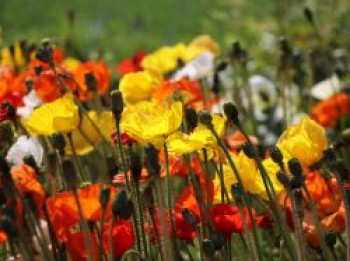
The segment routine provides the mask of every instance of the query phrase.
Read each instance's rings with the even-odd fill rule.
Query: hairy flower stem
[[[163,145],[165,156],[165,163],[166,177],[167,195],[167,199],[169,214],[170,223],[171,227],[171,236],[172,246],[175,251],[175,255],[176,254],[180,251],[178,251],[178,247],[176,239],[176,233],[174,220],[173,215],[173,208],[172,199],[173,201],[171,179],[169,167],[169,158],[168,149],[166,143],[164,143],[164,147]]]
[[[273,209],[273,213],[275,217],[283,237],[286,241],[290,255],[291,254],[292,259],[296,259],[295,255],[294,246],[292,240],[288,231],[288,227],[278,200],[277,194],[270,178],[268,175],[266,170],[262,163],[261,159],[258,154],[257,149],[253,144],[250,138],[246,133],[242,127],[240,123],[236,123],[237,128],[239,129],[246,139],[249,145],[253,151],[253,157],[256,163],[263,181],[271,206]]]
[[[116,221],[116,218],[113,214],[111,221],[108,232],[108,241],[109,251],[108,260],[110,261],[114,261],[113,244],[113,234],[112,236],[114,222]]]
[[[292,205],[292,210],[293,218],[295,229],[296,241],[297,249],[297,260],[300,261],[304,261],[305,259],[304,243],[302,227],[302,222],[301,218],[302,212],[301,214],[302,208],[301,203],[302,203],[300,199],[296,199],[294,195],[295,191],[292,191],[289,186],[286,189],[289,198],[290,198]]]
[[[154,185],[155,197],[157,201],[159,210],[159,216],[161,224],[162,229],[161,240],[161,251],[163,251],[163,256],[168,258],[168,260],[173,261],[174,261],[173,249],[170,245],[169,241],[168,232],[168,228],[166,220],[165,209],[164,194],[163,189],[160,178],[158,175],[154,180]],[[168,214],[171,215],[171,213]]]
[[[130,192],[131,187],[129,179],[127,172],[128,169],[127,166],[123,149],[122,144],[122,139],[120,131],[120,122],[116,122],[117,137],[119,153],[121,159],[122,165],[122,169],[124,176],[126,184],[126,191],[128,195]]]
[[[242,220],[243,222],[244,231],[246,235],[247,240],[245,241],[249,242],[247,244],[249,252],[250,255],[252,260],[258,260],[258,255],[257,257],[256,249],[254,246],[252,234],[249,228],[246,220],[246,216],[243,209],[242,202],[241,203],[239,199],[236,203],[237,206]],[[255,220],[251,220],[252,224],[254,221]]]
[[[70,146],[72,150],[73,158],[77,167],[79,175],[80,175],[80,180],[82,181],[86,181],[87,179],[87,175],[85,175],[85,172],[83,166],[81,166],[81,164],[76,153],[76,150],[73,142],[71,133],[67,134]]]
[[[105,218],[106,208],[102,206],[101,211],[100,229],[99,234],[99,256],[101,261],[103,261],[104,257],[105,257],[105,253],[103,243],[103,229],[105,222]]]
[[[242,188],[242,196],[244,204],[247,206],[249,217],[252,221],[252,232],[258,257],[258,260],[263,260],[262,258],[262,254],[259,241],[258,238],[255,224],[251,206],[250,207],[248,196],[245,189],[240,175],[225,144],[224,144],[219,136],[213,127],[212,125],[209,129],[216,139],[216,140],[218,144],[223,150],[228,160],[230,166],[234,173],[235,177]]]
[[[73,189],[73,194],[74,200],[77,206],[81,227],[84,237],[85,248],[87,249],[88,255],[88,260],[93,261],[92,244],[88,226],[84,217],[81,204],[79,200],[78,194],[76,189]]]
[[[137,202],[139,218],[139,222],[138,223],[141,234],[142,240],[142,244],[141,253],[147,260],[148,258],[148,250],[146,237],[144,225],[145,225],[143,211],[144,210],[141,198],[140,191],[140,186],[139,181],[135,181],[136,203]]]
[[[159,247],[160,249],[159,254],[160,252],[160,257],[161,261],[165,261],[164,254],[162,248],[161,239],[160,234],[158,229],[156,220],[155,219],[154,212],[155,211],[150,209],[149,212],[152,225],[153,229],[154,228],[156,243]],[[151,254],[151,251],[150,252]]]

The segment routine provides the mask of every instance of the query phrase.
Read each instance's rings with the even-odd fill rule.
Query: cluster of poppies
[[[218,44],[209,35],[201,35],[187,44],[181,43],[171,46],[164,46],[153,52],[140,51],[119,63],[114,72],[101,60],[81,60],[65,56],[61,48],[46,40],[38,48],[23,42],[2,50],[0,60],[0,242],[3,246],[0,254],[8,260],[139,260],[229,260],[236,256],[253,260],[271,260],[278,256],[283,260],[305,260],[312,254],[328,260],[350,256],[350,224],[349,125],[350,100],[346,90],[337,75],[311,86],[305,100],[299,87],[281,77],[275,84],[265,76],[253,75],[249,77],[248,53],[236,42],[227,54],[222,54]],[[292,70],[287,63],[280,68],[281,75],[288,75]],[[281,64],[288,58],[291,50],[284,48],[281,55]]]

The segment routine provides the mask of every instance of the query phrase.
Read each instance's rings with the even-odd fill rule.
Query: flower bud
[[[326,232],[325,235],[325,241],[328,247],[330,247],[332,249],[335,247],[337,239],[335,234],[331,232]]]
[[[2,122],[0,125],[0,141],[3,145],[6,144],[11,145],[14,141],[14,134],[12,126],[9,122]]]
[[[198,228],[197,227],[197,223],[196,218],[194,215],[189,209],[185,208],[181,211],[182,215],[186,222],[194,229]]]
[[[84,75],[85,83],[89,90],[92,91],[96,91],[97,89],[97,81],[93,73],[91,72],[89,72]]]
[[[111,106],[112,111],[114,114],[116,118],[117,122],[119,122],[122,113],[124,109],[124,106],[122,92],[118,90],[115,90],[111,92],[112,105]]]
[[[213,233],[211,239],[214,244],[215,248],[216,251],[220,250],[225,244],[225,236],[223,234],[219,233]]]
[[[304,10],[304,14],[305,18],[310,24],[314,24],[314,19],[313,14],[310,8],[309,7],[305,7]]]
[[[292,190],[296,189],[300,189],[303,183],[303,180],[301,176],[292,176],[290,179],[289,183],[290,187]]]
[[[16,116],[16,110],[10,102],[6,101],[2,103],[1,106],[2,109],[7,109],[7,117],[10,119],[14,120]]]
[[[18,230],[15,226],[14,222],[7,216],[4,215],[0,217],[0,229],[4,231],[8,238],[13,239],[17,237],[18,235]]]
[[[202,110],[199,114],[199,122],[208,127],[212,127],[213,126],[212,123],[212,117],[210,113],[204,110]]]
[[[332,149],[331,147],[324,150],[324,156],[329,165],[335,165],[337,161],[337,157],[335,152],[333,148]]]
[[[39,77],[41,74],[43,70],[42,66],[35,66],[34,69],[35,75]]]
[[[133,180],[133,181],[137,182],[139,181],[141,177],[142,167],[141,157],[136,153],[131,153],[130,158],[130,165],[131,173]]]
[[[63,175],[67,184],[68,189],[72,190],[76,190],[77,186],[77,177],[75,169],[73,163],[68,159],[64,159],[62,163],[62,165]]]
[[[227,102],[229,103],[225,103],[223,106],[224,113],[229,121],[231,121],[235,124],[239,123],[238,112],[238,111],[236,107],[232,102]]]
[[[126,190],[121,190],[115,198],[112,203],[112,212],[115,217],[120,216],[121,214],[127,206],[128,204],[128,200]]]
[[[66,145],[66,141],[63,134],[61,133],[56,133],[52,135],[51,134],[51,138],[53,147],[61,153],[63,153]]]
[[[245,154],[248,158],[253,159],[257,152],[255,148],[251,143],[247,142],[242,146],[242,147]]]
[[[283,173],[284,172],[278,171],[276,175],[277,178],[280,183],[286,187],[289,185],[289,180],[288,176]]]
[[[204,252],[206,256],[211,257],[213,257],[215,254],[215,246],[213,242],[209,239],[204,239],[203,242],[203,252]]]
[[[185,117],[187,124],[189,130],[192,130],[197,126],[198,120],[197,114],[195,110],[191,107],[187,107],[185,110]]]
[[[149,144],[145,147],[146,161],[146,165],[148,173],[151,176],[155,176],[159,177],[161,168],[159,163],[158,156],[158,152],[156,148],[151,144]]]
[[[236,41],[232,43],[231,49],[229,53],[229,55],[232,60],[239,59],[241,55],[242,50],[241,46],[239,42]]]
[[[33,79],[29,77],[30,78],[26,78],[25,81],[25,85],[28,93],[29,92],[33,89]]]
[[[1,154],[0,157],[0,170],[1,174],[6,178],[4,179],[11,178],[10,169],[10,168],[7,161],[6,160]]]
[[[283,54],[287,55],[291,54],[291,48],[287,39],[283,37],[280,40],[280,48]]]
[[[38,175],[39,173],[39,169],[33,156],[34,155],[26,155],[23,159],[23,163],[33,168],[37,173]]]
[[[243,186],[242,188],[241,184],[237,183],[231,186],[231,194],[234,199],[238,205],[239,202],[240,204],[242,200],[243,190]]]
[[[270,154],[270,156],[273,161],[278,164],[281,165],[283,164],[283,155],[279,148],[276,146],[275,146],[271,149]]]
[[[147,209],[151,212],[155,211],[154,210],[154,205],[155,207],[153,192],[152,188],[149,184],[144,190],[143,193],[144,203],[144,207]]]
[[[225,70],[227,68],[228,64],[226,61],[223,61],[219,63],[216,67],[216,72],[220,72]]]
[[[39,48],[35,55],[36,59],[40,60],[42,62],[47,63],[51,65],[53,64],[52,48],[50,47],[48,42],[43,42],[43,46]]]
[[[109,203],[110,197],[111,192],[109,187],[103,187],[100,189],[99,196],[99,201],[102,209],[105,209],[108,203]]]
[[[292,174],[293,175],[297,177],[300,176],[302,176],[303,172],[302,167],[299,161],[295,158],[292,159],[288,161],[288,165],[289,169]]]
[[[3,190],[0,190],[0,207],[6,204],[7,203],[7,199],[6,195]]]

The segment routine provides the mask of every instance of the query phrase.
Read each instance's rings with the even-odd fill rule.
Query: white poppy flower
[[[317,99],[321,100],[325,100],[331,97],[335,94],[339,92],[341,88],[341,82],[337,75],[333,74],[331,77],[318,83],[312,87],[311,92],[311,96]]]
[[[185,77],[190,79],[193,80],[199,79],[207,76],[212,73],[213,73],[214,67],[214,56],[213,54],[208,52],[204,52],[197,57],[193,60],[188,63],[183,67],[176,72],[175,73],[172,78],[172,80],[180,80],[181,78],[185,78]]]
[[[34,158],[38,166],[42,165],[43,153],[43,149],[38,139],[34,137],[28,138],[27,137],[23,135],[18,138],[16,142],[12,145],[7,154],[6,159],[11,163],[15,165],[20,165],[23,163],[23,159],[25,156],[32,155]]]
[[[34,89],[32,89],[23,99],[24,106],[20,107],[17,108],[17,114],[23,118],[27,120],[29,116],[35,108],[42,104],[42,100],[38,97]]]

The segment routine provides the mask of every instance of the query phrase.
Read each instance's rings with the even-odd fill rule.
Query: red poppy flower
[[[141,63],[144,57],[146,56],[146,52],[142,50],[141,50],[137,52],[136,52],[133,57],[124,59],[118,64],[116,68],[117,72],[121,75],[124,75],[130,73],[137,72],[142,70]]]
[[[89,62],[82,63],[77,67],[73,73],[75,78],[79,85],[78,93],[78,97],[81,101],[90,100],[94,97],[85,82],[85,75],[88,73],[92,73],[96,80],[97,84],[96,88],[99,95],[102,95],[109,89],[111,80],[111,74],[110,70],[106,64],[102,61],[87,61]]]
[[[162,101],[168,99],[172,97],[175,91],[181,91],[184,96],[184,103],[188,105],[190,105],[203,99],[201,90],[200,86],[198,82],[186,79],[182,79],[178,81],[165,81],[160,85],[153,90],[152,97],[158,100]]]
[[[118,258],[119,258],[128,250],[134,245],[135,241],[134,233],[133,231],[132,224],[129,220],[125,220],[119,219],[114,222],[112,230],[112,237],[113,247],[112,245],[113,255]],[[104,242],[104,246],[107,252],[109,252],[109,233],[110,223],[106,224],[105,223],[104,232],[104,236],[103,238]]]
[[[69,253],[71,260],[78,261],[85,261],[89,260],[89,251],[87,251],[87,249],[85,245],[84,234],[78,227],[75,228],[67,229],[66,236],[67,234],[67,240],[66,238],[65,244]],[[92,260],[100,260],[99,257],[99,247],[97,238],[96,233],[92,232],[90,232],[90,240],[92,249],[92,256],[93,254]]]
[[[210,209],[210,213],[216,230],[221,233],[228,237],[233,233],[240,233],[244,232],[244,228],[243,221],[242,217],[237,206],[233,206],[226,204],[220,204]],[[244,211],[245,220],[248,226],[248,228],[252,228],[252,223],[248,213],[248,210],[245,206]],[[255,211],[253,211],[253,218],[255,215]]]
[[[312,118],[321,125],[325,127],[330,127],[334,125],[339,119],[349,114],[350,110],[350,101],[349,96],[345,93],[341,93],[319,103],[314,106],[312,110]]]
[[[176,235],[179,239],[187,241],[192,241],[193,239],[196,235],[196,230],[189,224],[186,221],[181,213],[175,211],[173,215],[174,220],[175,228]]]

